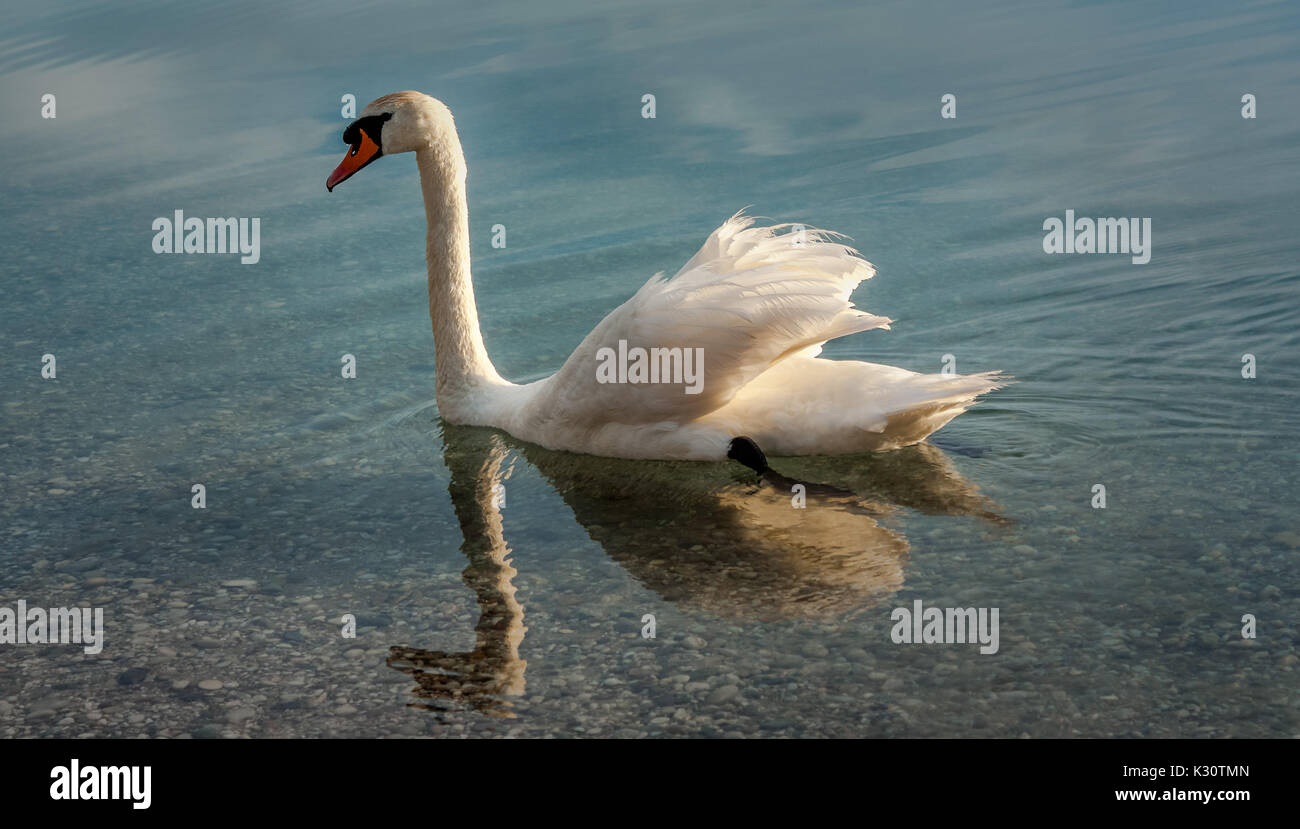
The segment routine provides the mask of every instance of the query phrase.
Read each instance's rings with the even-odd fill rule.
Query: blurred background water
[[[0,605],[104,606],[107,646],[93,658],[70,646],[0,646],[0,734],[26,736],[512,736],[1296,736],[1298,728],[1296,407],[1300,12],[1287,2],[785,3],[166,3],[12,3],[0,44],[0,134],[6,145],[0,344]],[[814,494],[806,515],[729,465],[614,462],[545,452],[486,430],[444,428],[438,418],[423,262],[423,211],[412,157],[385,158],[328,196],[323,181],[341,156],[341,96],[370,99],[401,88],[427,91],[452,107],[466,149],[476,290],[487,347],[503,375],[520,382],[553,372],[584,335],[657,270],[672,272],[736,209],[846,232],[880,272],[854,295],[859,307],[895,318],[895,329],[832,341],[824,353],[932,372],[952,353],[959,373],[1002,368],[1019,380],[935,434],[933,444],[874,457],[786,460],[781,471],[856,494]],[[889,612],[918,598],[928,606],[999,606],[1002,647],[894,645]],[[261,258],[153,254],[151,222],[179,208],[189,216],[261,217]],[[1071,208],[1081,216],[1152,218],[1152,257],[1045,255],[1042,222]],[[957,119],[939,118],[943,94],[957,95]],[[207,509],[190,508],[192,484],[207,486]],[[43,354],[57,355],[57,379],[40,377]],[[57,95],[57,119],[41,119],[44,93]],[[358,377],[340,377],[342,354],[357,356]],[[339,635],[344,613],[358,616],[357,638]],[[1244,93],[1258,98],[1258,118],[1240,117]],[[641,118],[642,94],[657,96],[657,118]],[[1242,639],[1242,615],[1257,616],[1258,638]],[[1241,377],[1245,353],[1256,355],[1258,377]],[[1107,486],[1106,509],[1091,508],[1096,483]],[[507,228],[507,248],[490,246],[496,223]]]

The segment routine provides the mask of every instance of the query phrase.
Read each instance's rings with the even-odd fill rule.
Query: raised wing
[[[874,268],[835,233],[789,224],[755,227],[753,218],[738,213],[713,232],[696,255],[670,280],[656,274],[633,297],[609,314],[584,340],[548,384],[545,415],[575,421],[639,423],[691,421],[724,405],[747,383],[779,361],[797,352],[816,352],[825,341],[859,331],[888,327],[891,320],[854,309],[849,297],[856,285],[874,275]]]

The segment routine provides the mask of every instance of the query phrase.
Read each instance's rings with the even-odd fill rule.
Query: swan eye
[[[381,135],[384,123],[392,118],[392,113],[383,113],[378,115],[366,116],[353,121],[344,131],[342,137],[343,142],[353,147],[353,154],[355,154],[356,148],[360,145],[363,131],[377,145],[382,146]]]
[[[343,160],[327,180],[327,189],[332,190],[334,186],[350,177],[356,172],[382,156],[382,132],[383,124],[392,117],[388,112],[383,114],[363,117],[353,122],[344,130],[343,139],[350,147]]]

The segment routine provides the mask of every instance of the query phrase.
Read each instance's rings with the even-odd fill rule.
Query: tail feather
[[[748,435],[773,456],[816,454],[843,454],[891,449],[919,442],[975,403],[979,397],[1013,381],[997,370],[968,375],[920,374],[895,367],[864,362],[826,360],[802,354],[778,363],[739,392],[734,400],[715,414],[718,419],[735,418],[737,433]]]

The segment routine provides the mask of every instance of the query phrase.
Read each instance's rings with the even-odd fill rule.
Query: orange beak
[[[360,130],[360,142],[352,147],[348,153],[327,179],[327,190],[331,191],[337,185],[350,177],[362,168],[382,155],[380,147],[373,142],[364,130]]]

